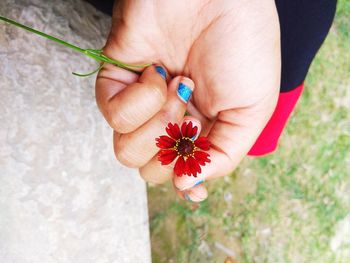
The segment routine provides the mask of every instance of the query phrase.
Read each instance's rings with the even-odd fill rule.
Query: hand
[[[175,177],[173,181],[181,197],[185,194],[193,201],[199,201],[206,198],[207,192],[203,185],[194,186],[201,180],[208,180],[228,174],[236,167],[252,146],[272,114],[278,97],[280,78],[280,44],[278,19],[274,0],[232,1],[219,0],[201,1],[124,1],[115,6],[112,27],[104,52],[108,56],[130,63],[140,63],[155,62],[164,65],[168,71],[168,75],[177,75],[190,76],[196,85],[193,97],[187,108],[194,122],[202,124],[202,134],[207,135],[213,146],[209,153],[212,161],[197,178],[185,176]],[[148,182],[161,183],[173,177],[172,169],[168,166],[161,166],[155,155],[158,150],[155,146],[153,139],[164,133],[164,129],[168,122],[179,122],[185,110],[186,105],[176,103],[174,92],[180,77],[173,79],[168,92],[165,81],[155,74],[154,67],[147,69],[139,79],[137,75],[109,65],[97,75],[96,94],[99,107],[115,132],[114,137],[115,152],[118,159],[127,166],[140,168],[141,176]],[[189,79],[185,79],[193,89],[194,85]]]

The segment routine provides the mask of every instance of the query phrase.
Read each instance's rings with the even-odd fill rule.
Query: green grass
[[[346,0],[339,0],[335,22],[326,41],[313,63],[306,81],[306,89],[282,137],[278,151],[274,154],[263,158],[246,158],[233,174],[223,179],[207,183],[210,192],[208,200],[198,205],[188,204],[176,198],[170,184],[158,187],[149,187],[149,201],[153,262],[224,262],[227,255],[215,246],[216,241],[235,252],[237,262],[314,262],[345,263],[350,262],[350,230],[346,230],[346,219],[350,227],[350,32],[350,2]]]

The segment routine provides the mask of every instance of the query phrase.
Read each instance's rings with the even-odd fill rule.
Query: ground
[[[346,263],[350,261],[350,77],[350,2],[346,0],[339,0],[337,10],[336,18],[329,35],[313,63],[306,81],[306,89],[291,118],[282,137],[278,151],[271,155],[261,158],[248,158],[229,176],[206,184],[210,192],[208,200],[198,205],[186,203],[176,198],[170,184],[148,188],[153,262],[224,262],[228,255],[237,262],[271,262]]]

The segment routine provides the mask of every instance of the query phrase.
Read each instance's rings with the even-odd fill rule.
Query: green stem
[[[96,73],[102,69],[104,65],[105,64],[101,64],[97,69],[91,72],[84,74],[73,72],[71,73],[74,75],[80,77],[85,77],[90,76]]]
[[[61,44],[74,50],[84,54],[85,52],[85,50],[79,47],[52,36],[32,28],[19,23],[15,21],[2,16],[0,16],[0,20],[2,20],[6,22],[11,24],[28,31],[34,33],[43,37]]]
[[[72,44],[37,30],[22,24],[15,21],[2,16],[0,16],[0,20],[4,21],[8,23],[16,26],[25,30],[36,34],[60,44],[61,44],[71,49],[81,53],[99,62],[102,62],[112,64],[125,69],[132,71],[137,72],[136,69],[141,69],[151,65],[151,63],[136,65],[124,63],[120,61],[112,59],[102,54],[103,50],[89,49],[84,49]]]

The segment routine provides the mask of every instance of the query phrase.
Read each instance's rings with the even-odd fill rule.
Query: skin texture
[[[121,1],[115,6],[111,31],[104,49],[106,55],[125,62],[138,64],[151,62],[163,66],[167,71],[166,81],[157,73],[153,65],[146,69],[139,75],[107,64],[99,73],[96,83],[96,97],[99,108],[114,131],[114,146],[117,159],[126,166],[139,168],[141,175],[146,181],[157,184],[172,179],[177,193],[183,198],[187,195],[187,199],[197,202],[204,200],[207,196],[207,190],[203,184],[193,187],[199,180],[208,180],[226,175],[234,169],[251,148],[273,112],[278,98],[280,82],[280,43],[278,17],[273,0],[229,1],[220,0],[200,1],[157,1],[153,0],[141,1]],[[203,168],[203,172],[196,178],[186,176],[173,177],[172,166],[161,166],[156,157],[158,150],[153,139],[165,133],[165,128],[168,122],[180,122],[192,120],[201,130],[201,135],[206,135],[212,144],[211,155],[211,163]],[[181,81],[193,89],[193,96],[188,104],[181,101],[176,94],[177,86]],[[182,118],[186,110],[190,113],[191,117]]]

